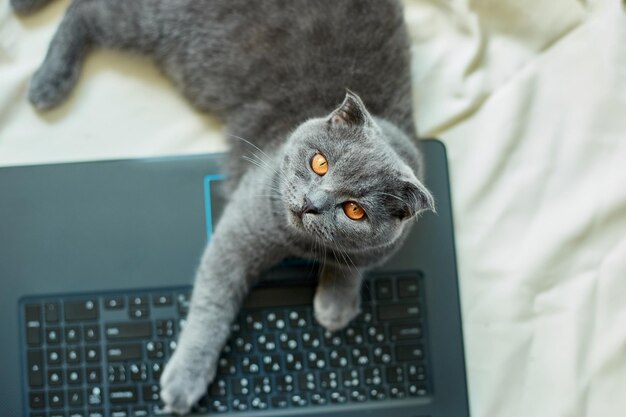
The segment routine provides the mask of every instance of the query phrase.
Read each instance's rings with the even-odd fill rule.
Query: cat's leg
[[[197,274],[186,324],[180,337],[174,354],[165,367],[161,380],[161,397],[169,411],[181,414],[186,413],[206,391],[208,385],[214,378],[219,355],[230,333],[230,326],[237,314],[242,301],[248,290],[260,272],[280,260],[286,250],[273,237],[269,220],[261,213],[258,218],[254,216],[258,206],[249,202],[231,202],[226,208],[210,244],[205,251]]]
[[[156,8],[160,2],[156,0],[152,1],[140,0],[76,0],[70,6],[51,42],[44,61],[33,77],[29,89],[29,99],[36,108],[45,109],[55,106],[65,99],[76,83],[80,72],[83,60],[90,47],[100,45],[137,50],[143,52],[150,52],[155,46],[159,36]]]
[[[51,0],[11,0],[11,5],[16,12],[22,14],[30,13],[35,11],[41,8]]]
[[[328,330],[333,332],[342,329],[354,318],[359,314],[360,310],[362,273],[354,267],[342,267],[325,264],[320,274],[319,282],[314,299],[314,314],[317,321]]]

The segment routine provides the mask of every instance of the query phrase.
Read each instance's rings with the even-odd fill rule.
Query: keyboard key
[[[115,405],[122,404],[133,404],[138,402],[138,394],[137,387],[128,385],[129,386],[125,386],[113,387],[109,388],[109,399],[110,403]]]
[[[51,348],[47,350],[47,364],[50,365],[58,365],[62,363],[64,359],[64,352],[62,348]]]
[[[100,351],[100,346],[94,346],[96,345],[92,346],[85,346],[85,359],[87,363],[99,363],[101,359]]]
[[[175,323],[173,319],[169,319],[165,320],[157,320],[156,325],[156,333],[158,337],[163,338],[172,338],[175,333]]]
[[[78,385],[82,384],[82,370],[79,368],[69,368],[66,372],[67,382],[68,384],[73,385]]]
[[[162,362],[156,362],[152,363],[151,368],[152,376],[153,380],[157,381],[160,379],[162,371],[163,371],[163,366],[164,366]]]
[[[154,342],[146,342],[146,349],[147,355],[149,359],[160,359],[164,358],[165,354],[165,347],[164,343],[160,341]]]
[[[28,345],[33,347],[40,346],[42,342],[41,331],[41,307],[37,304],[29,304],[25,306],[26,332],[26,337]]]
[[[327,390],[334,389],[338,388],[340,384],[339,375],[336,371],[323,371],[319,373],[319,385],[322,389]]]
[[[233,397],[231,401],[231,405],[234,410],[239,411],[244,411],[248,410],[249,406],[247,397],[242,396],[238,396],[240,397]]]
[[[404,368],[401,366],[395,366],[387,368],[386,373],[387,379],[387,383],[399,383],[404,382],[405,378],[404,372]]]
[[[130,297],[129,298],[129,306],[147,306],[148,304],[148,297],[146,296],[132,296]]]
[[[90,342],[96,342],[100,340],[100,325],[92,324],[88,325],[84,325],[84,335],[85,341]]]
[[[125,301],[123,296],[118,296],[120,297],[109,297],[105,299],[104,304],[105,309],[110,310],[118,310],[124,308],[125,304]]]
[[[381,343],[385,341],[386,337],[385,326],[383,325],[371,325],[367,327],[367,331],[368,341],[372,343]]]
[[[388,387],[388,390],[390,398],[396,398],[394,399],[404,398],[406,395],[404,388],[404,385],[400,384],[393,384]]]
[[[411,344],[413,345],[396,346],[396,359],[399,361],[422,360],[424,354],[423,349],[424,348],[420,345]]]
[[[364,330],[361,326],[357,326],[353,325],[354,326],[348,327],[345,331],[345,340],[347,344],[352,345],[359,345],[364,343],[365,339],[364,334]]]
[[[158,307],[163,306],[167,306],[172,305],[172,298],[171,294],[159,294],[153,296],[153,305]]]
[[[386,320],[409,319],[419,317],[420,313],[419,306],[413,303],[395,303],[397,304],[384,305],[378,306],[378,315],[380,320]]]
[[[72,390],[68,390],[68,402],[70,407],[75,407],[82,406],[84,402],[83,394],[82,390],[76,389],[70,389]]]
[[[101,409],[94,409],[92,410],[88,410],[87,413],[87,417],[104,417],[104,411]]]
[[[71,347],[73,348],[68,348],[66,351],[66,359],[67,363],[72,364],[77,364],[81,362],[82,357],[81,353],[80,348],[75,347],[77,348]]]
[[[393,298],[392,282],[387,279],[378,279],[375,283],[375,295],[377,300],[389,300]]]
[[[142,355],[141,349],[141,344],[137,343],[132,344],[125,344],[111,345],[107,346],[107,358],[109,362],[116,362],[141,359]]]
[[[107,324],[105,332],[108,340],[119,340],[142,339],[150,338],[152,334],[152,329],[151,322],[147,321],[140,321],[136,322],[122,322]]]
[[[352,401],[357,402],[362,402],[367,401],[368,397],[368,393],[366,389],[362,388],[354,388],[349,390],[349,396]]]
[[[324,405],[328,403],[327,397],[325,392],[320,392],[322,393],[315,392],[317,393],[311,393],[310,398],[312,404],[317,405]]]
[[[53,327],[46,330],[46,340],[49,345],[55,345],[61,343],[62,339],[62,334],[60,328],[56,327]]]
[[[417,339],[421,338],[421,326],[415,322],[410,324],[391,325],[390,330],[390,336],[392,341],[399,341]]]
[[[364,380],[366,385],[373,386],[379,386],[383,384],[382,375],[383,377],[382,371],[380,367],[371,367],[373,368],[368,368],[364,370]]]
[[[111,409],[111,413],[110,416],[113,417],[129,417],[128,410],[127,408],[121,407],[116,407]]]
[[[65,321],[73,321],[94,320],[98,319],[99,315],[97,300],[95,299],[86,299],[88,300],[74,301],[66,301],[64,305]]]
[[[258,395],[263,394],[270,394],[273,390],[272,385],[272,381],[270,377],[262,377],[254,377],[252,387],[253,392]]]
[[[144,385],[142,389],[143,398],[144,402],[158,402],[160,399],[160,389],[158,385],[154,384],[147,384],[149,385]]]
[[[316,391],[318,385],[317,383],[316,372],[307,372],[299,374],[297,378],[298,382],[298,387],[299,391]]]
[[[76,326],[69,326],[71,327],[66,327],[65,332],[65,337],[66,343],[71,344],[75,344],[80,342],[81,340],[81,332],[80,327]]]
[[[89,388],[87,388],[87,404],[91,407],[97,407],[102,405],[102,389],[98,386],[93,386]]]
[[[353,369],[351,370],[347,369],[342,372],[342,376],[343,386],[347,388],[353,387],[357,387],[361,384],[361,380],[360,375],[358,369]]]
[[[252,409],[255,410],[264,410],[268,408],[269,404],[268,397],[264,395],[259,395],[261,396],[256,396],[251,399],[250,404]]]
[[[149,318],[150,312],[148,305],[131,305],[129,311],[129,317],[132,319],[144,319]]]
[[[134,364],[129,364],[130,377],[132,381],[137,382],[146,382],[148,379],[148,370],[147,365],[142,363],[140,364]]]
[[[190,304],[190,298],[188,294],[182,293],[177,295],[177,303],[178,313],[183,316],[186,316],[189,310]]]
[[[342,368],[347,366],[349,361],[349,354],[347,349],[343,348],[336,349],[332,349],[329,354],[330,364],[333,367],[338,368]]]
[[[80,410],[70,410],[68,414],[68,417],[85,417],[85,415],[84,411]]]
[[[44,392],[30,392],[29,397],[29,404],[31,408],[36,409],[40,409],[46,407],[45,394]]]
[[[418,295],[418,283],[416,278],[405,278],[398,280],[398,298],[416,298]]]
[[[148,417],[149,415],[148,407],[146,406],[135,406],[137,407],[133,407],[131,414],[132,417]]]
[[[90,384],[97,384],[101,382],[102,378],[102,372],[100,368],[92,367],[86,369],[87,382]]]
[[[48,378],[47,378],[49,386],[62,386],[63,384],[63,370],[61,369],[50,369],[52,370],[48,370]]]
[[[48,399],[49,407],[54,408],[63,408],[65,404],[65,400],[64,393],[63,391],[50,391],[48,395]]]
[[[425,367],[421,365],[412,364],[408,364],[407,367],[408,380],[414,382],[421,382],[425,381],[426,377],[425,371]]]
[[[110,365],[108,368],[108,381],[111,383],[125,383],[128,379],[125,365]]]
[[[29,350],[27,353],[27,357],[28,379],[30,388],[35,388],[42,387],[44,382],[43,365],[43,350]]]
[[[276,395],[271,398],[271,404],[273,408],[280,408],[278,409],[287,408],[289,405],[289,400],[287,396],[285,395]]]
[[[59,304],[57,303],[46,303],[45,306],[45,319],[46,323],[50,324],[54,324],[58,323],[59,319]]]
[[[330,401],[331,403],[338,404],[342,404],[347,402],[348,398],[345,390],[339,389],[340,390],[335,390],[331,391],[329,395]]]
[[[305,393],[300,393],[296,394],[291,395],[291,402],[292,406],[297,407],[304,407],[308,405],[308,395]]]
[[[426,385],[422,384],[410,383],[408,387],[408,389],[409,395],[413,396],[422,397],[427,395],[428,391]]]

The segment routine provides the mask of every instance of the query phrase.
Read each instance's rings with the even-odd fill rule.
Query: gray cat
[[[91,47],[102,46],[125,49],[149,55],[197,107],[222,117],[231,136],[241,139],[232,145],[229,161],[230,201],[202,258],[196,278],[187,325],[161,379],[161,396],[169,410],[183,414],[201,397],[216,373],[216,360],[229,335],[230,325],[248,291],[262,271],[289,255],[312,258],[323,263],[313,304],[316,320],[331,332],[342,328],[359,313],[361,275],[363,271],[387,259],[400,244],[419,211],[435,209],[433,198],[420,180],[422,169],[412,116],[409,44],[400,4],[393,0],[267,0],[256,2],[236,0],[74,0],[50,45],[46,58],[30,84],[29,99],[38,110],[55,106],[67,96],[77,80],[84,56]],[[12,0],[13,7],[21,13],[39,8],[47,0]],[[363,94],[363,101],[353,91]]]

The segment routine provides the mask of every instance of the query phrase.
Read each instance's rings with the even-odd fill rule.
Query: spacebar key
[[[134,322],[127,322],[111,323],[107,324],[105,333],[108,340],[117,340],[140,339],[150,338],[152,334],[152,327],[150,321],[138,321]]]

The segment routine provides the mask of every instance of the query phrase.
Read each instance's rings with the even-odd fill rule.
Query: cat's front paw
[[[321,290],[318,288],[314,298],[314,312],[315,318],[323,327],[332,332],[342,329],[347,326],[349,322],[357,316],[360,312],[360,296],[345,297],[335,291],[327,289]]]
[[[205,366],[201,366],[195,361],[187,358],[177,352],[173,356],[167,364],[160,379],[161,391],[160,395],[168,412],[172,412],[181,415],[187,414],[190,410],[206,392],[208,385],[212,380],[215,374],[215,367],[213,366],[207,371]]]

